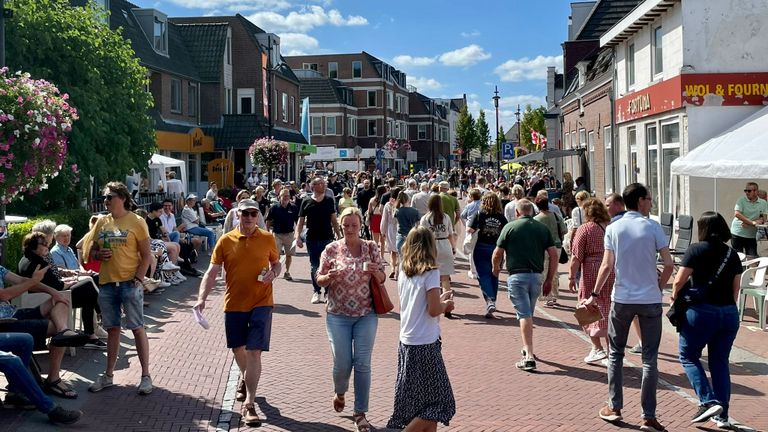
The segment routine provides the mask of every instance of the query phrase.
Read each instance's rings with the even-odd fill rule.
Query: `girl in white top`
[[[390,253],[390,263],[393,269],[389,276],[391,278],[396,278],[396,274],[395,270],[398,266],[398,257],[396,243],[398,224],[397,220],[394,216],[396,202],[397,196],[400,192],[400,188],[395,188],[390,191],[390,198],[388,202],[384,204],[382,212],[381,225],[380,224],[381,235],[384,236],[384,241],[386,248]]]
[[[436,431],[438,422],[448,425],[455,413],[455,400],[441,353],[439,318],[440,314],[451,311],[454,306],[451,292],[440,293],[440,276],[437,268],[437,248],[435,238],[431,231],[424,227],[415,227],[409,233],[403,245],[398,281],[398,288],[400,300],[400,341],[398,353],[398,368],[393,413],[387,425],[388,428],[416,431]]]

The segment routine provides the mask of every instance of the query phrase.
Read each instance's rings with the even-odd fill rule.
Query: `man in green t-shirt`
[[[440,194],[442,202],[443,211],[450,217],[452,224],[455,227],[457,221],[460,217],[460,205],[457,198],[449,194],[448,191],[450,186],[447,181],[439,181]],[[454,228],[454,234],[456,231]]]
[[[745,253],[748,256],[757,256],[757,226],[766,222],[763,218],[765,213],[768,213],[768,202],[758,197],[758,185],[754,182],[748,182],[744,190],[745,196],[740,197],[736,203],[734,211],[734,218],[731,224],[731,235],[732,233],[731,245],[736,251]]]
[[[533,314],[537,299],[541,294],[548,295],[552,288],[551,281],[557,270],[558,262],[557,250],[549,229],[543,224],[533,219],[534,211],[533,204],[525,198],[517,201],[515,212],[516,220],[507,224],[503,229],[497,241],[497,246],[493,254],[493,273],[498,277],[502,260],[506,253],[507,270],[509,274],[507,281],[509,298],[515,307],[523,341],[522,360],[515,364],[517,368],[527,371],[535,371],[536,365],[533,350]],[[547,269],[544,268],[544,253],[548,253],[549,265]],[[542,280],[542,273],[546,270],[546,277]]]

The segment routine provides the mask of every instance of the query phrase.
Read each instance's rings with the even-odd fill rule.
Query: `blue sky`
[[[500,124],[506,128],[512,126],[517,104],[543,105],[546,94],[546,68],[551,64],[562,70],[561,43],[567,38],[567,22],[570,10],[569,0],[388,0],[153,0],[133,0],[140,7],[154,7],[171,16],[233,15],[239,12],[266,31],[280,35],[283,54],[342,53],[366,51],[406,72],[409,83],[430,97],[458,97],[467,93],[470,109],[475,115],[484,108],[492,130],[495,122],[492,99],[494,86],[498,86],[500,94]]]

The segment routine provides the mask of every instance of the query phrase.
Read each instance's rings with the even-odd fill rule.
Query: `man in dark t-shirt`
[[[341,231],[338,224],[334,199],[326,195],[326,181],[320,177],[316,177],[311,181],[312,195],[304,198],[299,209],[299,218],[297,228],[297,247],[302,248],[304,244],[301,235],[306,222],[307,233],[306,237],[307,251],[309,255],[311,267],[311,277],[314,291],[311,302],[313,304],[324,303],[327,298],[327,288],[323,299],[321,296],[321,288],[316,281],[316,273],[320,263],[320,256],[326,246],[334,240],[334,234],[341,239]]]

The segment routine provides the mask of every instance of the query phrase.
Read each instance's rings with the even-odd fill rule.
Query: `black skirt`
[[[456,411],[455,401],[452,389],[441,353],[441,343],[439,340],[431,344],[423,345],[407,345],[400,343],[398,353],[398,371],[395,392],[393,413],[387,425],[388,428],[400,429],[404,428],[415,418],[438,422],[448,426]]]

